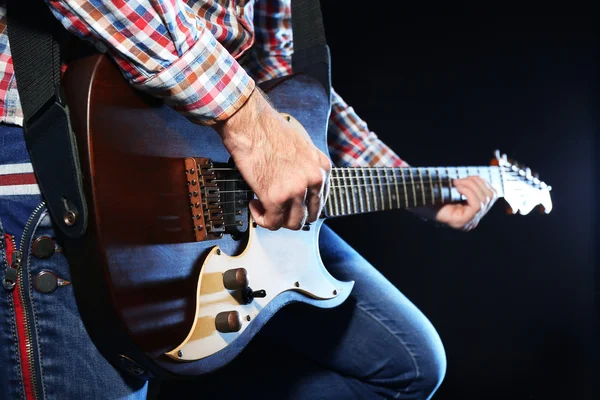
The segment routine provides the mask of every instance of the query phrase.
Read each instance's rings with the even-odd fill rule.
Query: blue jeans
[[[340,280],[356,280],[352,294],[344,304],[334,309],[324,310],[302,305],[291,305],[280,311],[266,326],[236,360],[218,372],[192,381],[163,382],[161,392],[168,398],[217,398],[330,399],[369,399],[373,398],[426,399],[431,397],[443,379],[446,366],[445,354],[439,337],[432,325],[420,311],[371,265],[330,229],[324,225],[321,235],[321,255],[329,271]],[[5,321],[0,327],[0,399],[24,398],[25,393],[34,389],[22,383],[33,377],[38,398],[59,399],[141,399],[146,397],[147,385],[120,373],[103,358],[89,338],[79,316],[70,280],[69,268],[52,228],[50,219],[38,194],[4,194],[0,185],[0,239],[6,233],[14,237],[18,247],[23,251],[21,298],[15,308],[15,289],[5,289],[0,306],[0,317]],[[3,166],[29,163],[21,129],[0,124],[0,175]],[[47,258],[32,249],[40,237],[51,238],[57,250]],[[7,248],[12,245],[5,240],[0,240],[0,278],[4,279],[8,271]],[[29,350],[19,345],[23,336],[21,315],[23,310],[30,316]],[[40,282],[41,271],[53,274],[61,284],[50,292]],[[23,359],[31,360],[30,368],[24,368]]]

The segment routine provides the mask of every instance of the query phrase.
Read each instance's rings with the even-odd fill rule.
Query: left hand
[[[441,207],[436,214],[435,218],[438,222],[443,223],[455,229],[466,231],[470,231],[476,227],[483,216],[487,213],[498,198],[496,191],[487,181],[477,176],[471,176],[463,179],[456,179],[452,182],[460,194],[465,195],[467,199],[464,203],[447,204]]]

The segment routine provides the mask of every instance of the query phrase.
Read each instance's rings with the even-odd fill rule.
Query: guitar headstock
[[[513,214],[519,213],[525,215],[538,206],[547,214],[552,210],[552,203],[550,195],[551,186],[540,180],[537,173],[532,173],[531,169],[513,160],[508,159],[506,154],[501,154],[499,150],[495,150],[495,158],[492,162],[492,165],[496,165],[501,169],[501,173],[504,190],[504,198],[510,207]]]

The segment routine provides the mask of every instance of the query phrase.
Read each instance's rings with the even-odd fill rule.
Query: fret
[[[430,169],[426,169],[426,171],[428,174],[429,182],[431,190],[432,200],[431,199],[432,204],[435,204],[435,195],[433,182],[432,178],[432,174]]]
[[[407,187],[405,178],[404,173],[404,171],[408,168],[400,168],[399,171],[401,175],[404,193],[406,208],[409,208],[409,203]]]
[[[376,211],[378,210],[377,201],[375,184],[374,179],[371,168],[367,168],[367,171],[369,171],[369,177],[371,184],[372,192],[371,190],[372,196],[374,211]]]
[[[488,167],[487,170],[489,177],[489,181],[493,188],[497,191],[498,191],[497,187],[494,181],[493,172],[493,167]]]
[[[494,166],[489,168],[490,172],[490,174],[494,177],[492,178],[495,183],[494,188],[497,190],[499,198],[504,196],[504,183],[502,177],[502,168],[498,166]]]
[[[422,174],[421,169],[422,168],[417,168],[418,176],[419,176],[421,195],[422,193],[422,199],[423,203],[421,204],[425,205],[426,203],[425,191]]]
[[[453,185],[453,181],[456,177],[454,176],[454,172],[458,173],[456,172],[458,171],[454,168],[446,167],[446,171],[448,179],[449,199],[448,199],[451,203],[455,198],[454,193],[456,190]]]
[[[327,208],[327,212],[328,216],[332,216],[334,215],[332,206],[331,195],[332,188],[330,184],[330,192],[328,196],[327,203],[326,201],[325,207]]]
[[[375,169],[379,185],[378,186],[379,191],[381,200],[381,209],[384,210],[385,210],[385,205],[383,185],[381,178],[380,173],[381,168],[377,168]]]
[[[354,203],[353,201],[354,197],[354,193],[352,183],[352,178],[350,175],[350,169],[348,168],[343,168],[346,173],[346,178],[343,179],[346,183],[346,200],[348,204],[348,209],[352,214],[356,214],[356,207],[354,207]]]
[[[392,179],[391,181],[389,174],[388,176],[388,171],[393,172],[392,168],[386,168],[384,169],[383,170],[385,179],[387,187],[389,206],[390,209],[394,209],[393,200],[394,200],[396,195],[392,194]]]
[[[359,198],[360,211],[361,213],[365,212],[363,198],[362,189],[361,191],[362,185],[360,184],[359,177],[359,173],[358,175],[359,169],[355,167],[354,171],[357,183],[358,198]]]
[[[395,194],[398,208],[401,208],[400,201],[399,191],[398,186],[397,178],[395,169],[391,169],[391,173],[392,173],[395,191]]]
[[[363,176],[363,180],[365,191],[365,195],[367,206],[367,212],[373,211],[371,210],[370,199],[368,193],[369,192],[368,187],[366,180],[365,168],[361,168],[361,171]]]
[[[355,196],[356,187],[353,185],[351,173],[350,171],[352,170],[351,168],[347,168],[346,170],[350,184],[352,210],[353,214],[358,212],[356,205]]]
[[[347,183],[345,173],[344,175],[345,168],[342,168],[341,173],[342,171],[342,176],[344,183],[346,202],[347,209],[349,214],[356,212],[352,210],[350,202],[351,188],[351,184],[350,186],[350,190],[349,192],[349,187]]]
[[[346,205],[344,202],[345,192],[345,186],[343,173],[342,172],[342,177],[338,177],[338,182],[340,201],[340,210],[342,211],[342,215],[344,215],[348,214],[346,209]]]
[[[413,172],[412,173],[412,168],[409,167],[410,180],[410,184],[412,189],[413,197],[414,207],[417,207],[417,197],[415,188]]]
[[[386,185],[387,187],[388,198],[389,202],[389,208],[391,209],[395,208],[393,206],[393,196],[391,192],[391,183],[388,177],[387,171],[392,169],[388,168],[386,168],[382,171],[384,171]]]
[[[449,197],[449,201],[453,200],[452,199],[452,179],[449,172],[449,168],[447,167],[445,168],[447,179],[448,177],[448,183]]]
[[[504,168],[499,168],[500,178],[500,180],[502,184],[503,193],[507,193],[506,192],[505,182],[506,182],[504,174]]]
[[[469,175],[468,171],[468,167],[456,167],[457,171],[457,175],[459,179],[462,179],[468,177]]]
[[[345,214],[351,214],[352,212],[350,209],[350,200],[348,197],[348,186],[346,182],[346,178],[344,174],[344,168],[340,168],[341,177],[342,183],[342,193],[344,196],[343,200],[342,198],[342,203],[345,208]]]
[[[333,210],[335,215],[340,215],[338,207],[336,195],[337,187],[337,179],[334,179],[333,185],[331,185],[331,193],[330,195],[332,199],[333,204],[332,205]]]
[[[442,178],[441,169],[438,169],[437,174],[438,172],[439,188],[440,194],[440,198],[442,205],[445,201],[444,196],[444,190]]]

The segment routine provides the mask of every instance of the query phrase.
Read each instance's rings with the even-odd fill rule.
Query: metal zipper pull
[[[10,291],[13,290],[16,284],[17,280],[18,269],[21,267],[22,261],[22,255],[20,251],[15,250],[12,255],[12,260],[11,265],[7,268],[4,280],[3,281],[3,285],[5,289]]]

